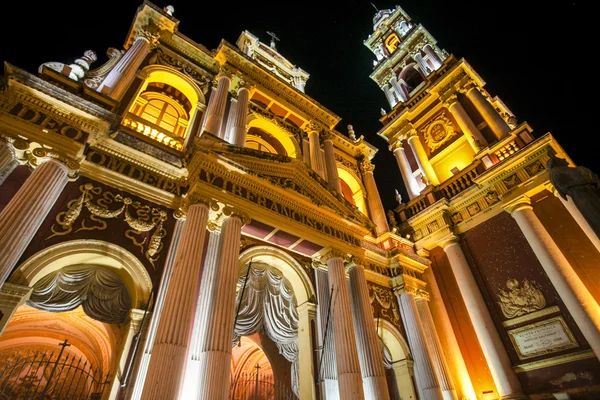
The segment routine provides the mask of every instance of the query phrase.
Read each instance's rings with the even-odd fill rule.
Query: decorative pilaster
[[[1,315],[0,322],[0,336],[2,335],[9,321],[17,310],[29,297],[33,288],[27,286],[6,282],[5,282],[0,289],[0,311]]]
[[[299,394],[300,399],[314,400],[316,398],[315,387],[315,376],[317,372],[314,369],[313,355],[315,350],[312,339],[311,322],[316,319],[317,308],[315,304],[307,301],[297,307],[298,315],[298,347],[303,351],[299,351],[298,358]]]
[[[360,163],[360,167],[363,176],[363,180],[367,194],[368,205],[371,217],[371,218],[376,225],[376,232],[378,236],[389,231],[389,227],[385,213],[377,187],[375,181],[373,173],[375,167],[370,162],[365,156]]]
[[[0,186],[4,181],[8,177],[18,164],[11,149],[9,144],[5,142],[0,141]]]
[[[356,342],[361,370],[362,372],[365,400],[384,400],[389,399],[389,395],[380,342],[377,334],[370,302],[368,290],[364,272],[363,261],[356,259],[354,264],[349,270],[352,313],[356,337]]]
[[[433,308],[437,316],[435,323],[439,324],[439,328],[444,334],[439,338],[444,352],[447,356],[446,361],[451,372],[455,386],[459,389],[458,391],[460,398],[475,400],[476,398],[475,392],[463,357],[444,303],[433,271],[429,267],[425,272],[426,282],[427,280],[430,295],[432,300],[429,304]]]
[[[145,31],[140,31],[133,43],[109,73],[98,88],[97,91],[107,95],[116,100],[120,101],[125,92],[133,80],[139,67],[150,51],[152,45],[158,42],[158,35]]]
[[[334,326],[332,321],[333,317],[333,312],[330,297],[332,293],[327,271],[318,268],[314,268],[317,293],[318,307],[318,314],[319,342],[321,346],[319,354],[319,369],[317,378],[320,383],[321,393],[325,400],[340,400],[339,387],[337,380],[336,355],[335,344],[333,337]],[[327,322],[329,317],[329,323]]]
[[[364,395],[361,372],[356,345],[356,339],[352,319],[348,287],[346,281],[344,263],[344,254],[336,250],[330,250],[321,259],[327,264],[329,281],[333,289],[333,304],[332,308],[333,334],[336,352],[336,361],[340,399],[347,400],[364,400]]]
[[[467,96],[493,132],[496,138],[500,140],[506,137],[510,133],[511,129],[489,101],[484,96],[474,82],[471,82],[466,85],[464,89]]]
[[[468,115],[458,100],[456,94],[452,94],[446,101],[446,106],[450,112],[454,117],[474,152],[477,153],[482,149],[486,147],[488,143],[474,123]]]
[[[408,138],[408,142],[416,157],[417,162],[430,183],[433,185],[439,185],[439,181],[424,149],[423,145],[415,130]]]
[[[31,162],[38,165],[33,172],[6,206],[0,214],[0,285],[4,284],[29,243],[52,207],[62,192],[69,178],[69,172],[78,169],[78,164],[63,158],[49,150],[37,148],[32,151],[32,156],[38,159]]]
[[[435,372],[438,379],[444,400],[459,400],[453,384],[446,360],[434,323],[429,307],[428,300],[422,297],[416,299],[417,308],[421,319],[425,336]]]
[[[184,369],[190,341],[191,331],[196,302],[192,293],[197,293],[200,283],[202,261],[204,249],[204,244],[210,201],[202,201],[192,192],[188,209],[180,243],[175,260],[172,274],[158,326],[142,396],[143,400],[160,400],[177,399],[179,394],[184,375]]]
[[[310,147],[310,154],[311,168],[320,175],[323,179],[327,179],[323,157],[321,155],[320,143],[319,138],[318,127],[312,123],[308,128],[308,135]]]
[[[333,141],[331,134],[327,134],[329,135],[324,136],[324,145],[325,159],[327,174],[327,181],[338,193],[342,193],[340,184],[334,150]]]
[[[228,73],[222,71],[217,78],[217,89],[211,93],[216,98],[209,100],[209,104],[206,113],[206,122],[204,130],[216,136],[223,138],[220,134],[223,122],[229,88],[231,81],[231,79]]]
[[[509,204],[505,208],[516,221],[547,275],[584,336],[597,357],[600,358],[600,307],[569,263],[535,214],[528,198],[522,197]]]
[[[206,292],[200,294],[200,303],[206,312],[203,322],[200,327],[198,337],[200,353],[198,359],[199,363],[198,387],[203,389],[197,393],[197,399],[213,400],[214,399],[226,399],[230,383],[231,353],[233,336],[236,295],[236,284],[238,277],[238,263],[242,225],[249,222],[249,218],[241,213],[236,213],[231,207],[225,207],[222,212],[228,216],[223,222],[218,244],[218,253],[215,271],[207,271],[205,276],[207,280],[213,277]]]
[[[449,262],[476,334],[479,341],[493,379],[501,398],[509,398],[513,399],[525,398],[521,386],[505,349],[481,294],[457,238],[452,235],[441,245],[448,257]]]
[[[403,181],[404,181],[409,197],[411,200],[420,195],[419,187],[415,177],[414,176],[403,147],[400,141],[390,147],[395,157],[399,167]]]
[[[442,400],[443,398],[440,386],[434,370],[433,364],[421,320],[417,308],[413,293],[408,292],[403,289],[395,289],[395,293],[397,297],[400,307],[402,320],[407,333],[409,345],[414,359],[419,389],[423,396],[424,400]]]
[[[241,83],[241,87],[238,90],[237,106],[235,110],[235,117],[233,121],[232,132],[233,138],[232,143],[237,146],[244,147],[246,142],[246,121],[248,113],[249,91],[245,83]]]

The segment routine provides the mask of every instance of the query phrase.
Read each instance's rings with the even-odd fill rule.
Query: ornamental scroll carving
[[[375,300],[380,306],[380,316],[387,319],[395,325],[399,327],[400,325],[400,314],[396,298],[390,289],[388,289],[374,285],[368,284],[369,294],[371,304],[373,308],[374,302]]]
[[[123,218],[129,227],[124,234],[145,256],[148,261],[153,265],[159,258],[164,246],[163,239],[167,233],[162,224],[168,219],[166,210],[154,208],[118,194],[107,191],[90,183],[87,183],[78,187],[82,194],[77,198],[67,202],[67,211],[59,212],[55,218],[55,223],[51,226],[52,235],[48,236],[46,240],[56,236],[62,236],[73,232],[97,230],[104,231],[108,226],[107,219]],[[75,226],[84,207],[89,211],[90,216],[81,218],[77,228]],[[149,238],[143,233],[154,231]]]
[[[425,126],[422,131],[426,143],[432,152],[434,152],[454,138],[457,134],[450,120],[446,116],[442,115],[439,118]]]
[[[500,289],[497,295],[499,304],[503,313],[506,318],[512,318],[527,314],[544,308],[546,305],[546,301],[542,291],[541,286],[534,281],[529,282],[526,278],[522,283],[515,279],[509,279],[506,284],[508,291]]]

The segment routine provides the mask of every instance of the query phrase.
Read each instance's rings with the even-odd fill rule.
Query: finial
[[[349,124],[347,127],[348,129],[348,134],[351,140],[355,141],[357,140],[355,134],[355,132],[352,125]]]
[[[276,50],[276,45],[275,40],[280,41],[280,39],[273,33],[269,31],[267,31],[267,34],[272,37],[271,38],[270,47],[275,50]]]
[[[164,7],[164,10],[169,16],[173,16],[174,11],[174,7],[171,5],[166,5],[168,6]]]
[[[403,205],[402,198],[401,194],[399,193],[397,189],[395,189],[395,198],[399,205]]]
[[[387,113],[384,108],[381,108],[380,110],[381,116],[383,116],[387,115]]]

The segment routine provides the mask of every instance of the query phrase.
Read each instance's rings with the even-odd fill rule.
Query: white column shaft
[[[333,326],[333,335],[335,343],[336,357],[336,361],[340,399],[347,400],[360,400],[364,399],[364,392],[362,382],[362,378],[356,344],[356,338],[353,326],[349,295],[346,280],[343,259],[340,257],[331,257],[327,260],[328,274],[330,283],[333,287],[333,306],[332,310]]]
[[[310,152],[311,168],[320,175],[323,179],[327,180],[325,169],[324,161],[321,155],[319,136],[318,132],[314,131],[310,131],[308,135],[309,136]]]
[[[435,172],[428,158],[424,148],[417,134],[408,137],[408,142],[416,157],[418,163],[421,169],[426,176],[429,182],[433,185],[439,185],[439,181]]]
[[[446,253],[463,299],[495,384],[501,397],[514,396],[521,396],[523,392],[516,374],[512,369],[512,365],[481,294],[462,250],[458,242],[452,242],[443,247]]]
[[[106,94],[116,100],[120,100],[133,80],[138,69],[150,50],[150,42],[146,37],[138,36],[131,46],[112,69],[98,88],[97,91]]]
[[[5,207],[0,214],[0,286],[4,284],[18,261],[50,210],[62,192],[68,180],[68,168],[53,160],[48,160],[37,167]]]
[[[516,210],[512,214],[522,231],[553,285],[597,357],[600,358],[600,307],[569,263],[535,214],[529,205]]]
[[[421,319],[426,340],[436,374],[442,393],[444,400],[458,400],[458,398],[450,373],[446,360],[434,323],[429,307],[428,301],[422,298],[416,300],[417,308]]]
[[[350,281],[351,303],[359,360],[363,378],[363,384],[365,395],[365,400],[384,400],[389,399],[385,369],[383,363],[383,356],[373,317],[363,266],[353,266],[349,273]]]
[[[333,339],[333,311],[330,307],[331,286],[329,282],[327,271],[319,269],[315,269],[315,276],[317,292],[318,308],[318,319],[319,343],[321,347],[319,354],[319,363],[318,380],[320,383],[321,393],[325,400],[340,400],[337,376],[335,343]]]
[[[325,140],[324,143],[325,158],[327,173],[327,179],[329,183],[338,193],[342,192],[337,168],[337,164],[335,158],[334,148],[332,140]]]
[[[224,140],[229,143],[234,143],[234,139],[235,139],[233,126],[234,126],[236,116],[237,100],[238,99],[232,98],[230,100],[230,106],[228,115],[224,132]]]
[[[246,121],[248,113],[249,93],[248,88],[239,88],[238,95],[237,106],[235,110],[235,117],[233,127],[233,144],[238,145],[236,146],[244,147],[246,142]]]
[[[403,90],[403,89],[395,76],[393,76],[390,80],[393,89],[400,100],[404,102],[408,100],[408,95],[407,91]]]
[[[423,49],[431,61],[436,71],[441,65],[441,61],[438,56],[430,45],[426,45]]]
[[[0,141],[0,185],[2,185],[4,181],[11,173],[18,164],[14,158],[14,156],[8,144]]]
[[[393,152],[397,162],[404,182],[409,196],[411,200],[420,195],[419,186],[414,176],[403,147],[400,144]]]
[[[373,171],[363,171],[363,179],[367,193],[368,206],[371,216],[371,218],[376,225],[377,236],[389,231],[389,227],[381,199],[374,178]]]
[[[453,115],[462,131],[475,153],[478,153],[482,148],[486,147],[488,143],[474,123],[468,115],[458,100],[456,100],[448,108],[452,115]]]
[[[207,109],[206,124],[204,129],[215,136],[219,136],[223,122],[229,88],[231,82],[229,77],[225,75],[222,75],[218,77],[217,90],[211,94],[215,96],[214,101],[209,101],[209,105]]]
[[[493,132],[496,138],[500,140],[507,136],[511,130],[507,123],[503,119],[493,106],[484,96],[477,87],[473,87],[466,92],[467,96]]]
[[[201,265],[204,248],[204,241],[208,216],[208,207],[203,204],[193,204],[188,209],[179,247],[175,259],[172,273],[158,325],[142,396],[144,400],[160,400],[177,399],[179,394],[184,375],[184,369],[190,341],[191,331],[196,303],[193,294],[197,293],[199,288],[201,272]]]
[[[421,69],[426,76],[429,75],[429,70],[431,70],[432,69],[428,67],[423,57],[420,53],[417,53],[414,58],[417,62],[417,63],[421,68]]]
[[[581,228],[599,252],[600,250],[600,238],[596,234],[585,218],[581,213],[570,196],[566,195],[568,200],[563,199],[559,194],[558,197],[565,207]]]
[[[400,305],[402,318],[415,364],[417,372],[416,376],[419,388],[422,393],[425,400],[442,400],[443,398],[439,383],[435,373],[421,320],[418,313],[417,308],[413,294],[405,292],[397,298]]]
[[[201,389],[198,393],[197,399],[211,400],[216,399],[226,399],[230,383],[231,356],[234,324],[236,293],[236,284],[238,277],[238,263],[242,222],[238,216],[232,216],[225,219],[222,225],[219,241],[219,252],[214,273],[207,273],[206,277],[215,276],[207,293],[201,293],[200,302],[207,311],[199,333],[199,366],[198,385]]]
[[[386,97],[391,108],[392,107],[393,108],[398,102],[392,92],[389,84],[385,84],[383,87],[383,90]]]
[[[316,398],[315,387],[315,375],[313,357],[315,351],[312,338],[311,323],[314,319],[316,310],[316,306],[312,303],[307,302],[297,307],[299,320],[298,325],[298,345],[300,350],[298,356],[299,393],[301,399],[313,400]]]

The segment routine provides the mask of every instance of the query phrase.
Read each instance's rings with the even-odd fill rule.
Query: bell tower
[[[383,110],[381,121],[384,126],[377,134],[386,139],[397,160],[410,200],[429,195],[429,203],[440,197],[440,190],[448,189],[454,180],[475,176],[507,158],[533,140],[530,128],[525,122],[517,126],[516,119],[500,98],[490,96],[484,88],[485,83],[476,71],[463,59],[458,59],[441,48],[433,36],[420,24],[414,23],[406,12],[399,6],[393,9],[378,10],[373,19],[373,32],[363,43],[374,53],[373,72],[369,75],[383,91],[390,107],[390,112]]]

